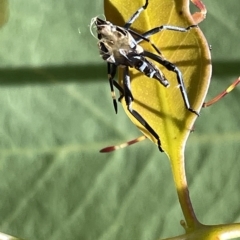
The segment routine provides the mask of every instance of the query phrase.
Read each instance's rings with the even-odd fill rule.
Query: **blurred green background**
[[[108,154],[99,154],[99,149],[109,145],[120,143],[141,135],[119,106],[119,115],[114,114],[106,73],[106,66],[99,56],[95,39],[90,35],[89,24],[92,17],[103,13],[103,1],[63,0],[36,1],[1,0],[0,59],[0,217],[0,231],[12,235],[27,239],[44,240],[72,239],[95,240],[151,240],[176,235],[184,232],[179,223],[182,216],[174,187],[168,160],[164,154],[160,154],[156,146],[147,140],[131,147]],[[186,165],[191,197],[197,215],[200,221],[206,224],[216,224],[240,221],[240,150],[239,146],[240,134],[239,87],[223,100],[212,107],[203,110],[187,143],[186,154]],[[240,67],[239,0],[225,1],[204,0],[208,10],[207,18],[200,26],[212,46],[213,66],[213,76],[207,100],[224,89],[240,75]],[[6,16],[5,3],[9,9],[9,20],[3,24],[4,15]]]

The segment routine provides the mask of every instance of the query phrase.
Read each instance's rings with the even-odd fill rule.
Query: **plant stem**
[[[183,214],[185,218],[186,223],[182,224],[187,232],[191,231],[196,228],[196,227],[201,225],[199,221],[198,221],[193,208],[189,194],[189,193],[186,176],[185,171],[184,152],[181,150],[170,156],[169,155],[171,162],[171,166],[175,184],[179,200]]]

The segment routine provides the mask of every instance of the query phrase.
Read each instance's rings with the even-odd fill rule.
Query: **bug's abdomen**
[[[157,80],[163,85],[166,87],[169,86],[169,82],[168,81],[163,74],[160,69],[159,69],[155,66],[143,56],[141,55],[134,55],[136,56],[131,56],[130,59],[131,60],[134,67],[134,68],[143,73],[147,76],[147,77],[156,79]]]

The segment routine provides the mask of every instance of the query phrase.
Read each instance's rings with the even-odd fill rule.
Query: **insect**
[[[121,93],[120,99],[124,98],[129,112],[144,128],[152,134],[157,141],[157,144],[160,151],[163,152],[159,135],[155,131],[141,115],[141,114],[132,108],[132,104],[134,100],[134,97],[131,90],[131,82],[129,72],[129,68],[134,68],[148,77],[156,80],[165,87],[170,86],[168,81],[162,72],[153,62],[157,62],[168,70],[175,73],[177,82],[178,82],[183,101],[187,110],[199,116],[198,112],[191,108],[186,90],[184,84],[182,73],[176,65],[164,58],[160,51],[149,39],[149,37],[163,30],[166,30],[182,32],[188,32],[190,29],[199,27],[196,25],[191,25],[186,28],[168,25],[162,25],[149,30],[142,34],[139,33],[131,29],[130,27],[143,11],[147,9],[148,5],[148,0],[146,0],[145,4],[136,11],[130,18],[123,27],[117,26],[108,21],[96,17],[91,20],[91,28],[94,24],[97,29],[98,46],[99,48],[101,57],[107,62],[108,75],[115,111],[117,114],[117,103],[114,88],[115,86]],[[123,87],[118,82],[114,80],[118,67],[123,68]],[[156,53],[153,53],[142,48],[138,43],[145,41],[151,44]]]

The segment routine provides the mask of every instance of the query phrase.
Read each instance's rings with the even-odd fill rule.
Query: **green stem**
[[[196,228],[196,227],[201,225],[199,221],[198,221],[193,208],[189,194],[189,193],[186,176],[185,171],[184,153],[182,151],[178,151],[181,153],[175,153],[173,156],[169,156],[171,160],[171,166],[175,184],[179,200],[183,214],[185,218],[186,223],[182,224],[187,232],[191,231]]]

